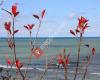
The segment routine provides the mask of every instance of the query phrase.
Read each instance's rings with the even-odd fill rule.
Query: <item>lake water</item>
[[[49,56],[48,57],[48,63],[50,60],[50,56],[56,55],[57,54],[62,53],[62,51],[65,47],[66,51],[66,55],[70,49],[71,50],[70,61],[70,65],[68,67],[68,80],[73,80],[74,75],[73,71],[74,73],[75,69],[77,56],[77,44],[79,40],[80,39],[72,38],[38,38],[35,44],[37,44],[35,45],[42,48],[40,49],[43,49],[45,53],[40,59],[35,59],[33,55],[32,58],[32,60],[30,66],[28,67],[33,68],[28,71],[29,72],[30,80],[35,80],[37,79],[39,74],[43,73],[45,66],[46,58],[45,60],[45,55]],[[93,60],[89,66],[87,76],[86,75],[87,79],[88,80],[100,80],[100,38],[96,38],[98,37],[94,38],[84,38],[83,41],[81,48],[81,54],[80,63],[83,58],[85,58],[89,53],[90,55],[88,48],[83,44],[89,44],[90,46],[90,48],[95,47],[96,49],[96,54]],[[29,42],[29,38],[17,38],[15,39],[16,43],[16,48],[17,58],[19,58],[24,65],[28,64],[28,57],[30,54]],[[5,38],[1,38],[0,41],[0,63],[2,67],[2,65],[6,66],[5,55],[7,52],[9,56],[12,59],[13,54],[12,53],[10,49],[8,47],[7,43],[7,39]],[[57,69],[58,69],[58,78],[57,80],[64,80],[63,77],[64,79],[63,69],[59,69],[56,67],[58,66],[54,65],[53,64],[53,68],[52,69],[48,69],[48,71],[45,76],[43,80],[56,80],[56,75]],[[83,70],[80,70],[80,73],[77,77],[77,80],[82,80],[82,76],[83,72],[81,72]],[[48,48],[49,49],[46,49],[45,44],[46,44],[49,43]],[[15,74],[15,72],[13,69],[13,74]],[[54,64],[56,63],[56,61],[55,60]],[[34,37],[32,40],[34,41]],[[80,68],[82,68],[81,66]],[[24,71],[23,69],[22,71]]]

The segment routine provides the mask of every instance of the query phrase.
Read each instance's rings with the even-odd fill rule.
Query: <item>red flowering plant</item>
[[[16,29],[15,28],[15,19],[18,15],[19,13],[17,9],[17,4],[13,4],[15,5],[12,5],[11,11],[5,10],[7,9],[1,9],[7,12],[11,17],[12,18],[12,22],[10,21],[4,23],[4,26],[8,34],[8,45],[11,50],[12,52],[13,50],[13,60],[11,64],[9,59],[7,59],[7,63],[11,65],[15,65],[17,68],[16,67],[17,70],[20,74],[23,79],[24,80],[24,76],[20,69],[22,67],[18,67],[18,65],[16,64],[19,64],[15,62],[18,62],[16,55],[16,47],[15,38],[15,34],[20,30]]]
[[[82,18],[78,18],[78,24],[76,29],[74,30],[76,31],[70,30],[70,32],[71,34],[77,37],[79,37],[78,50],[77,59],[76,69],[75,73],[74,80],[76,80],[77,75],[78,71],[79,64],[80,56],[81,47],[82,43],[83,35],[85,31],[89,26],[88,27],[88,22],[89,20],[82,16],[80,17]],[[92,56],[93,56],[95,52],[95,48],[92,48]],[[91,45],[85,44],[84,45],[84,46],[89,47]],[[78,35],[79,33],[79,36]],[[89,59],[90,59],[90,58],[89,57]]]
[[[32,30],[35,25],[33,24],[24,25],[25,28],[29,31],[30,37],[30,52],[31,54],[29,56],[29,60],[26,71],[25,72],[25,78],[26,78],[29,64],[31,63],[32,56],[33,54],[36,59],[40,59],[40,58],[44,53],[44,52],[41,48],[37,47],[35,47],[35,43],[37,39],[40,27],[41,27],[42,19],[44,18],[45,12],[47,10],[44,9],[43,11],[42,9],[41,16],[36,15],[38,14],[33,14],[33,17],[37,19],[38,21],[39,19],[39,24],[38,28],[34,41],[32,41]]]
[[[45,15],[46,9],[43,9],[40,16],[36,14],[33,14],[33,17],[37,19],[39,22],[38,30],[37,31],[36,36],[34,40],[34,42],[33,45],[34,43],[33,48],[34,48],[35,43],[38,36],[39,30],[41,26],[42,21]]]
[[[12,23],[11,25],[11,21],[7,22],[4,23],[4,26],[8,33],[8,44],[11,50],[12,50],[13,47],[14,51],[14,59],[16,62],[16,57],[15,44],[15,33],[16,33],[20,30],[16,29],[15,28],[15,18],[19,13],[17,10],[17,6],[18,5],[14,4],[11,9],[11,12],[7,10],[3,9],[1,9],[7,12],[7,13],[11,15],[12,19]]]
[[[24,25],[25,28],[29,31],[30,37],[30,49],[31,55],[29,57],[29,62],[27,68],[25,72],[25,78],[27,73],[28,67],[31,61],[32,51],[32,44],[33,46],[32,41],[32,30],[35,25],[33,24],[27,24],[29,25]]]
[[[60,66],[61,64],[64,69],[64,75],[65,79],[63,80],[67,80],[67,70],[69,62],[69,60],[70,52],[67,56],[66,54],[66,50],[64,49],[63,53],[65,54],[59,54],[57,57],[57,61]]]
[[[58,75],[58,70],[59,68],[63,68],[64,70],[64,80],[68,80],[67,74],[68,66],[70,62],[69,61],[69,57],[71,52],[70,51],[67,55],[66,53],[66,49],[63,49],[63,53],[61,54],[54,55],[50,58],[50,62],[49,65],[52,65],[55,61],[56,60],[57,65],[58,63],[57,67],[58,67],[56,75],[56,79],[58,79],[57,76],[58,78],[57,73]]]
[[[41,26],[42,21],[45,15],[46,10],[44,9],[43,9],[40,16],[36,14],[33,14],[33,17],[39,20],[39,23],[37,31],[35,38],[33,42],[33,43],[32,47],[33,45],[32,50],[32,54],[33,54],[35,58],[39,59],[42,55],[43,53],[44,55],[44,52],[41,48],[37,47],[35,47],[35,43],[37,39],[39,32],[39,30]]]
[[[78,24],[76,30],[75,28],[75,32],[72,30],[70,30],[70,33],[74,35],[74,36],[78,34],[79,32],[81,37],[83,33],[84,35],[84,31],[89,27],[88,24],[88,20],[82,16],[80,17],[82,18],[78,18]]]
[[[88,68],[91,63],[91,62],[93,59],[95,55],[96,51],[94,47],[93,47],[91,51],[90,46],[86,46],[88,47],[91,54],[90,53],[87,57],[86,55],[86,63],[83,75],[82,80],[86,80],[86,76],[88,71]],[[85,64],[85,61],[84,62]],[[84,64],[83,63],[83,65],[84,65]]]

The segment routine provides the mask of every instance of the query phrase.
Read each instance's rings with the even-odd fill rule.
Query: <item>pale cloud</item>
[[[77,18],[86,14],[88,13],[86,12],[71,12],[68,16],[68,18],[72,20],[73,19],[77,19]]]
[[[69,18],[72,19],[76,18],[77,16],[77,14],[75,13],[71,13],[70,15],[69,13]]]

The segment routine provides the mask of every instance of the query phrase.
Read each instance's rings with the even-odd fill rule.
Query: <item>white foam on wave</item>
[[[37,70],[42,71],[44,72],[46,69],[40,68],[36,68]],[[46,70],[51,72],[55,70],[52,69],[48,69]]]
[[[12,68],[12,69],[16,69],[16,67],[14,66],[10,67],[12,66],[7,65],[9,66],[5,65],[0,65],[0,67],[11,69]],[[22,67],[21,70],[23,70],[27,69],[27,67]],[[34,69],[32,67],[28,67],[29,70]]]
[[[100,73],[89,73],[95,75],[99,75],[100,77]]]
[[[0,65],[0,67],[5,68],[12,69],[10,68],[15,69],[17,68],[14,66],[12,66],[12,67],[8,65],[9,66],[5,65]],[[28,67],[28,70],[32,70],[35,69],[41,71],[45,71],[45,69],[41,68],[36,68]],[[23,70],[27,69],[27,67],[22,67],[21,70]],[[50,69],[50,70],[47,71],[54,71]]]

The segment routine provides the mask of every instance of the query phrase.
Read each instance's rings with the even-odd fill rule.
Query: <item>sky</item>
[[[43,20],[39,33],[38,37],[74,37],[69,33],[70,29],[75,29],[77,25],[77,21],[78,17],[83,16],[89,19],[89,27],[84,34],[84,37],[100,37],[100,0],[4,0],[4,3],[0,6],[0,37],[7,37],[7,33],[5,29],[4,28],[4,22],[6,21],[10,21],[11,19],[11,17],[5,12],[1,10],[1,8],[3,8],[7,10],[11,11],[11,6],[16,3],[18,4],[18,11],[21,13],[16,17],[15,22],[15,28],[18,29],[19,29],[19,31],[16,35],[16,37],[28,37],[29,35],[28,31],[23,27],[25,25],[34,23],[35,25],[35,26],[32,31],[32,36],[34,37],[36,34],[38,25],[38,21],[31,15],[36,14],[40,15],[42,10],[45,9],[46,9],[46,14]],[[3,0],[0,0],[1,1]]]

